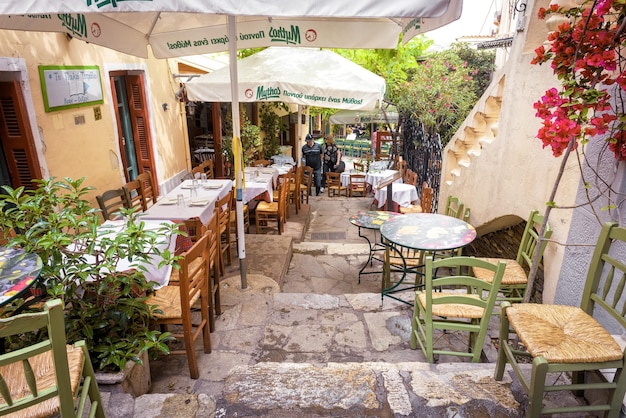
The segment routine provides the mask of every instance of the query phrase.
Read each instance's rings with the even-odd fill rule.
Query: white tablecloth
[[[265,179],[271,177],[274,187],[277,183],[280,172],[274,165],[270,167],[244,167],[244,176],[246,181],[255,179],[256,178]]]
[[[348,187],[350,183],[350,172],[342,172],[340,177],[341,185],[344,186]]]
[[[243,203],[247,203],[252,200],[259,196],[266,200],[271,201],[272,197],[273,188],[272,179],[270,178],[259,176],[258,178],[248,177],[246,175],[245,183],[245,187],[243,191]],[[267,193],[267,195],[263,194]]]
[[[383,170],[381,171],[371,171],[366,174],[366,181],[371,187],[374,192],[378,184],[384,181],[389,178],[391,178],[399,172],[396,170]],[[394,183],[403,183],[402,178],[399,178],[394,181]]]
[[[271,157],[271,159],[275,164],[282,165],[288,164],[293,165],[295,165],[295,162],[292,156],[282,155],[276,155]]]
[[[209,222],[215,208],[215,202],[220,198],[224,197],[232,189],[233,185],[232,180],[226,179],[221,179],[217,180],[208,180],[203,184],[198,180],[199,187],[195,189],[191,188],[192,184],[192,180],[186,180],[166,195],[160,198],[157,202],[141,215],[141,219],[162,219],[178,221],[198,217],[204,225]],[[184,199],[184,205],[180,206],[175,201],[180,193]]]
[[[157,288],[164,286],[168,284],[172,269],[172,265],[167,265],[159,268],[159,264],[163,259],[158,256],[154,255],[149,258],[149,264],[141,263],[146,267],[145,274],[147,280],[158,283]],[[121,231],[125,228],[126,220],[118,220],[114,221],[107,221],[98,227],[98,237],[114,234]],[[167,247],[173,253],[176,249],[176,237],[168,236],[164,236],[162,241],[157,247],[160,251],[164,251]],[[127,259],[120,259],[116,267],[116,271],[121,272],[137,267],[137,259],[133,263]],[[161,220],[147,220],[141,219],[145,224],[145,230],[156,230],[160,229],[162,223],[166,223],[169,221]],[[89,255],[83,255],[88,263],[91,259],[95,263],[95,258]]]
[[[394,182],[392,186],[392,197],[393,201],[402,207],[407,207],[413,203],[411,202],[418,200],[419,198],[416,187],[410,184],[396,183]],[[387,186],[378,190],[374,190],[374,196],[378,203],[378,207],[381,208],[386,205],[387,193]]]

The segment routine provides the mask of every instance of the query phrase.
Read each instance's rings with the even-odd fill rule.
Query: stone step
[[[506,376],[503,382],[496,382],[493,378],[494,364],[449,363],[445,364],[365,362],[361,363],[330,363],[323,365],[307,363],[260,363],[253,366],[239,366],[234,368],[226,379],[221,399],[217,400],[217,410],[224,416],[264,416],[268,417],[304,415],[308,417],[327,416],[358,417],[367,416],[463,417],[498,416],[516,417],[521,415],[519,405],[510,389],[510,376]]]

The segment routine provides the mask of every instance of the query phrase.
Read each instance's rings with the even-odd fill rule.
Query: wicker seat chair
[[[311,190],[311,186],[313,178],[313,169],[308,166],[302,166],[302,177],[300,185],[300,204],[309,203],[309,195]]]
[[[419,345],[430,363],[434,363],[434,355],[452,355],[471,358],[472,362],[480,362],[484,342],[499,286],[505,269],[505,263],[493,264],[471,257],[451,257],[435,260],[431,257],[425,257],[425,289],[416,292],[410,346],[414,350]],[[469,350],[458,351],[451,347],[435,347],[435,329],[445,332],[456,331],[469,333]],[[479,266],[492,273],[492,280],[488,282],[469,276],[460,274],[440,277],[436,277],[437,269],[459,271],[472,266]]]
[[[288,183],[284,182],[278,185],[278,197],[271,202],[266,202],[262,201],[258,203],[255,211],[256,217],[256,233],[258,234],[271,229],[270,224],[276,221],[277,228],[276,228],[278,235],[282,234],[286,220],[286,199],[288,195]]]
[[[105,417],[101,398],[92,364],[84,340],[71,345],[66,345],[66,340],[62,301],[58,299],[47,301],[42,312],[26,313],[0,320],[0,339],[47,328],[47,336],[40,342],[21,349],[0,355],[0,377],[2,389],[0,393],[0,416],[8,415],[24,418],[53,416],[78,417],[87,416],[101,418]]]
[[[327,172],[326,175],[326,182],[328,197],[337,196],[341,197],[342,193],[347,197],[348,195],[348,187],[341,185],[341,173]]]
[[[164,313],[156,315],[155,324],[164,326],[173,325],[182,326],[182,332],[173,333],[173,336],[184,341],[184,349],[170,351],[171,354],[186,354],[191,378],[195,379],[199,377],[198,363],[195,348],[195,341],[202,334],[204,353],[211,353],[209,319],[209,288],[208,284],[210,259],[209,246],[210,236],[208,230],[189,250],[182,254],[182,260],[180,260],[180,270],[173,271],[172,275],[177,275],[176,285],[169,285],[159,289],[144,302],[149,305],[155,305]],[[199,301],[201,320],[195,323],[192,317],[192,306]]]
[[[225,274],[225,265],[232,265],[232,255],[231,250],[232,246],[231,233],[231,222],[232,200],[232,189],[225,196],[217,200],[215,206],[215,211],[217,215],[219,228],[219,234],[217,238],[221,243],[219,261],[220,271],[222,275]],[[224,262],[224,257],[226,257],[226,262]]]
[[[141,191],[143,200],[144,211],[149,207],[157,202],[157,191],[152,174],[148,171],[146,171],[138,175],[136,180],[140,181],[142,187]]]
[[[626,388],[626,375],[623,371],[624,365],[624,352],[612,336],[593,316],[611,324],[613,333],[623,335],[626,327],[623,292],[626,280],[626,266],[617,254],[626,245],[626,229],[610,222],[603,225],[590,262],[580,306],[523,303],[511,304],[507,301],[502,302],[498,357],[495,374],[495,380],[502,380],[506,363],[510,363],[521,385],[528,395],[527,417],[538,417],[543,414],[565,413],[586,414],[594,411],[603,412],[605,417],[619,417]],[[578,395],[591,390],[609,390],[609,396],[585,406],[557,406],[543,407],[544,392],[567,391],[576,391]],[[571,384],[553,385],[553,374],[561,375],[566,373],[571,375]],[[607,381],[597,370],[615,370],[612,378]],[[593,373],[599,375],[599,380],[585,379],[584,373]],[[523,344],[524,350],[520,349],[513,343],[518,340]],[[532,361],[529,380],[528,375],[528,360]]]
[[[459,197],[450,195],[447,199],[445,215],[460,219],[462,219],[464,212],[464,206]]]
[[[145,211],[147,208],[144,202],[142,191],[143,188],[141,183],[137,178],[123,185],[123,189],[126,195],[126,199],[129,204],[129,208],[135,209],[138,211]]]
[[[507,265],[506,271],[500,287],[500,290],[503,296],[498,296],[498,301],[507,300],[511,302],[523,302],[528,280],[527,272],[532,268],[532,262],[536,247],[539,243],[539,231],[544,218],[534,209],[530,214],[519,245],[516,259],[502,259]],[[552,232],[548,224],[546,226],[541,243],[539,255],[540,255],[539,262],[540,262]],[[490,276],[478,267],[473,269],[473,274],[477,277],[488,281]],[[487,261],[494,263],[500,260],[495,258],[481,258]]]
[[[350,175],[349,192],[349,196],[352,197],[358,194],[362,197],[366,197],[367,190],[366,175],[363,173],[354,173]]]

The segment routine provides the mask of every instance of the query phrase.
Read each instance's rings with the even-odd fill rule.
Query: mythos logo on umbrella
[[[279,87],[258,86],[257,91],[256,100],[259,101],[274,99],[280,98],[281,91]]]

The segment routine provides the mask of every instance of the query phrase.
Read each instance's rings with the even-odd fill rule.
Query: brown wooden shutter
[[[33,138],[19,82],[0,82],[0,138],[6,157],[12,187],[16,188],[22,186],[28,189],[34,189],[35,185],[30,180],[42,178]]]
[[[129,106],[129,111],[132,119],[133,133],[138,164],[141,172],[148,171],[152,173],[153,177],[156,181],[154,160],[149,135],[150,130],[146,99],[143,87],[143,76],[139,75],[128,75],[125,77]]]

